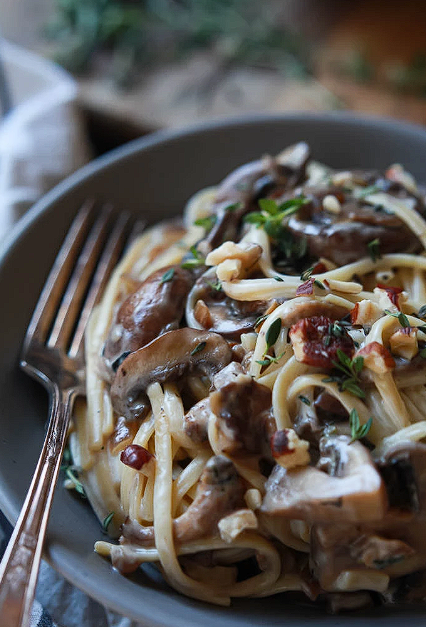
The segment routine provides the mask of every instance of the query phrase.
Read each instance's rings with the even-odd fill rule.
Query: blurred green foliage
[[[89,71],[95,63],[106,62],[113,79],[123,87],[129,86],[149,66],[178,59],[197,49],[211,49],[224,65],[244,64],[269,68],[300,78],[306,77],[311,69],[309,49],[301,37],[280,24],[280,11],[285,3],[274,5],[266,1],[248,0],[56,0],[55,16],[46,29],[46,36],[57,44],[56,60],[72,72],[79,73]]]

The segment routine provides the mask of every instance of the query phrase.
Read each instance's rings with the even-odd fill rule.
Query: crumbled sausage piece
[[[352,357],[354,350],[354,343],[352,339],[343,328],[339,334],[333,333],[333,320],[324,316],[315,316],[310,318],[304,318],[300,320],[292,326],[289,333],[295,356],[298,361],[313,366],[328,369],[333,368],[333,361],[338,361],[337,356],[337,349],[342,350],[348,357]]]

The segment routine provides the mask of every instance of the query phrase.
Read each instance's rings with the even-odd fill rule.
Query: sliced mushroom
[[[273,431],[273,427],[270,422],[269,410],[271,406],[272,396],[270,389],[265,386],[254,381],[250,376],[241,374],[229,383],[223,386],[217,391],[210,394],[210,406],[217,419],[216,424],[220,450],[229,454],[236,454],[240,452],[259,453],[265,448]]]
[[[302,142],[288,148],[275,158],[267,157],[247,164],[240,167],[224,179],[218,190],[213,210],[217,216],[217,220],[206,240],[206,253],[220,245],[223,241],[236,239],[241,219],[247,212],[255,208],[256,201],[273,193],[279,195],[301,183],[306,178],[305,169],[309,156],[309,148],[306,143]],[[228,206],[240,203],[230,211]]]
[[[208,438],[208,423],[212,412],[210,404],[210,398],[208,397],[201,400],[188,411],[184,417],[184,429],[187,436],[191,438],[194,442],[205,442]],[[217,373],[213,378],[213,385],[217,390],[235,380],[241,374],[243,374],[243,370],[240,364],[236,362],[232,362]]]
[[[350,439],[345,436],[323,438],[320,444],[321,457],[319,465],[326,468],[331,474],[314,467],[305,467],[301,469],[286,470],[280,466],[275,467],[266,485],[266,495],[261,509],[268,514],[306,520],[310,522],[350,521],[355,522],[378,520],[382,518],[387,506],[386,493],[383,482],[366,448],[358,442],[349,443]]]
[[[232,340],[239,341],[241,334],[253,331],[256,320],[268,309],[268,301],[237,301],[228,297],[217,282],[215,270],[211,269],[201,276],[194,285],[188,296],[186,307],[186,316],[187,324],[194,328],[214,331]]]
[[[375,239],[380,239],[380,253],[411,252],[419,251],[421,247],[417,238],[407,226],[397,217],[369,204],[361,198],[356,198],[353,192],[342,187],[331,185],[327,187],[311,188],[306,187],[303,192],[311,201],[299,209],[298,213],[290,218],[289,229],[295,236],[306,236],[310,255],[317,259],[327,251],[327,258],[339,265],[344,265],[355,261],[369,254],[368,244]],[[418,197],[411,194],[399,184],[388,181],[374,174],[368,178],[367,186],[373,184],[382,190],[399,198],[412,198],[418,211],[424,212],[424,204]],[[333,195],[340,204],[340,213],[332,213],[324,209],[323,202],[324,198]]]
[[[144,281],[138,284],[136,290],[125,299],[118,310],[104,349],[104,356],[110,365],[117,368],[121,357],[144,346],[165,332],[177,328],[183,315],[186,299],[193,283],[192,273],[177,266],[168,266],[153,273]]]
[[[213,456],[207,463],[198,483],[194,500],[185,512],[179,517],[173,521],[173,532],[175,541],[180,544],[218,534],[217,524],[224,516],[244,507],[244,485],[231,460],[222,456]],[[154,526],[144,527],[136,522],[127,520],[122,527],[121,544],[134,543],[146,546],[153,546],[155,542]]]
[[[111,396],[115,412],[128,418],[139,418],[145,415],[149,406],[145,393],[149,385],[154,382],[163,383],[177,380],[186,375],[195,374],[211,377],[230,362],[232,358],[232,352],[226,341],[219,335],[215,333],[204,332],[188,328],[183,328],[165,333],[145,346],[127,356],[119,367],[111,386]]]

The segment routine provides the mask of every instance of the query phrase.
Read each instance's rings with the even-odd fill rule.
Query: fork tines
[[[111,205],[105,205],[97,212],[94,201],[86,201],[75,218],[60,250],[40,296],[28,329],[24,345],[24,353],[32,342],[59,349],[72,358],[77,356],[81,348],[85,329],[91,310],[101,295],[107,281],[122,252],[128,236],[130,219],[128,214],[122,213],[115,219]]]

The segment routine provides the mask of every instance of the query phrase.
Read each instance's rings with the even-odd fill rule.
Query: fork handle
[[[50,395],[49,423],[44,443],[34,475],[21,512],[0,566],[0,627],[28,627],[35,592],[43,545],[48,519],[64,449],[75,389],[60,390],[56,385],[49,389]]]

